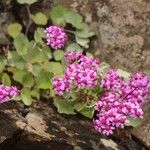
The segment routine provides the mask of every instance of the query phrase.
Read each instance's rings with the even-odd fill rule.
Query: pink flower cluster
[[[64,76],[64,78],[54,78],[53,81],[53,87],[55,91],[58,95],[62,95],[66,92],[67,92],[72,88],[76,88],[80,89],[87,88],[93,88],[97,85],[98,77],[98,69],[99,63],[95,58],[91,57],[84,56],[82,53],[73,51],[66,54],[66,62],[68,62],[66,70]]]
[[[141,74],[137,73],[136,73],[132,75],[127,84],[117,73],[117,71],[112,69],[113,70],[108,71],[105,78],[102,81],[102,86],[106,91],[103,97],[97,102],[96,107],[97,115],[95,119],[93,120],[93,124],[96,130],[102,133],[107,135],[112,134],[115,129],[118,128],[123,128],[125,124],[127,121],[128,117],[135,118],[143,118],[144,112],[143,114],[142,108],[141,108],[144,102],[144,101],[147,97],[149,88],[150,88],[150,78]]]
[[[20,92],[16,87],[10,86],[12,87],[1,85],[0,86],[0,104],[8,101],[13,97],[20,93]]]
[[[67,35],[64,31],[64,29],[56,26],[50,26],[49,28],[48,26],[44,32],[46,33],[47,43],[47,45],[51,46],[53,49],[59,49],[63,48],[67,40]]]
[[[64,94],[65,92],[69,92],[70,90],[70,84],[65,78],[61,78],[57,77],[59,78],[54,78],[53,81],[53,88],[58,95],[60,96]]]

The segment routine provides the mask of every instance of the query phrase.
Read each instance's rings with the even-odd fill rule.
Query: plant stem
[[[75,32],[67,29],[64,30],[67,32],[73,34],[75,34]]]
[[[27,37],[29,30],[29,29],[33,22],[32,21],[31,17],[30,6],[28,5],[26,5],[26,7],[29,19],[26,29],[25,34]]]
[[[123,99],[124,100],[130,95],[138,88],[136,86],[131,92],[126,95]]]

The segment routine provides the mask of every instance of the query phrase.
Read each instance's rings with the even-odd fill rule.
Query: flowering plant
[[[142,109],[144,102],[148,95],[148,91],[150,87],[150,78],[146,76],[139,73],[132,74],[126,82],[123,77],[118,74],[120,73],[113,69],[109,69],[104,76],[101,76],[99,72],[101,65],[95,58],[86,56],[79,52],[72,51],[66,54],[65,58],[67,63],[67,65],[63,77],[55,77],[53,80],[53,88],[56,94],[62,97],[62,99],[55,97],[54,102],[60,113],[73,114],[80,113],[85,116],[89,118],[93,118],[93,125],[97,131],[107,135],[112,134],[116,128],[122,128],[126,125],[132,125],[130,120],[139,118],[142,119],[144,113]],[[67,103],[67,107],[61,104]],[[95,111],[95,116],[93,115]]]
[[[71,50],[76,49],[81,51],[84,48],[89,48],[89,38],[94,35],[90,30],[87,24],[83,21],[83,17],[78,13],[67,8],[61,5],[57,5],[49,9],[44,12],[39,12],[33,13],[30,9],[32,5],[38,1],[36,0],[31,1],[27,0],[16,0],[23,8],[24,6],[28,16],[26,21],[22,20],[23,24],[16,22],[9,25],[7,29],[7,33],[11,38],[13,44],[6,46],[7,50],[2,49],[0,63],[0,71],[2,78],[1,80],[2,84],[10,86],[13,84],[17,85],[21,90],[21,94],[13,99],[21,100],[25,105],[30,106],[35,99],[39,99],[42,97],[46,98],[50,98],[53,96],[52,85],[50,81],[53,77],[59,75],[60,77],[63,73],[63,69],[65,65],[64,61],[64,57],[66,49]],[[48,10],[50,15],[47,15]]]
[[[150,78],[145,75],[138,73],[130,74],[119,69],[110,69],[109,65],[96,59],[93,55],[85,51],[89,46],[90,39],[94,34],[83,20],[82,16],[76,12],[69,9],[61,5],[57,5],[50,10],[50,18],[43,12],[32,13],[29,6],[33,4],[38,0],[17,0],[18,3],[25,5],[28,16],[28,21],[23,24],[17,23],[13,23],[9,25],[7,30],[12,39],[13,44],[1,49],[0,70],[1,81],[2,85],[0,85],[0,104],[8,101],[12,98],[19,100],[22,100],[25,105],[30,106],[32,103],[33,99],[39,99],[42,97],[49,99],[54,98],[54,105],[56,106],[59,113],[68,114],[72,114],[73,115],[79,113],[88,118],[92,119],[94,128],[99,132],[106,135],[111,135],[117,128],[122,128],[126,125],[136,126],[143,117],[144,113],[142,109],[144,102],[147,97],[150,86]],[[13,84],[22,90],[20,92],[16,87],[10,86]],[[37,28],[32,31],[32,25]],[[20,93],[19,97],[14,97],[14,96]],[[23,27],[25,32],[22,31]]]

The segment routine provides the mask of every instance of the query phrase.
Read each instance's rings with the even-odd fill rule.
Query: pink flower
[[[66,68],[63,81],[61,79],[61,84],[65,84],[62,82],[66,81],[65,82],[67,81],[69,85],[69,87],[74,87],[79,89],[90,88],[94,88],[98,83],[98,69],[99,63],[95,58],[91,57],[84,56],[82,53],[73,51],[66,54],[67,68]],[[57,94],[62,95],[63,95],[63,93],[60,88],[56,88],[56,86],[57,85],[53,84],[53,86]],[[54,81],[52,82],[54,83]]]
[[[15,87],[11,86],[12,87],[6,86],[5,86],[1,84],[0,87],[0,104],[8,101],[15,96],[21,92]]]
[[[121,77],[119,77],[118,73],[117,75],[117,70],[112,69],[108,71],[105,78],[101,81],[101,83],[102,87],[107,90],[113,90],[116,89],[114,90],[121,88],[123,86],[124,86],[125,83]]]
[[[98,69],[99,63],[95,58],[91,57],[84,56],[82,53],[73,51],[74,52],[67,53],[66,58],[67,63],[68,61],[68,65],[65,72],[65,76],[67,77],[70,82],[71,83],[75,84],[76,87],[80,89],[83,88],[92,88],[96,86],[97,85],[98,75]]]
[[[54,78],[53,81],[53,88],[56,93],[60,96],[64,95],[65,92],[69,92],[70,88],[70,84],[69,83],[66,79],[62,78]]]
[[[50,26],[49,28],[48,26],[44,32],[46,33],[47,43],[47,45],[51,46],[53,49],[59,49],[63,48],[67,40],[67,35],[64,31],[64,29],[56,26]]]
[[[146,97],[147,98],[149,87],[150,89],[150,78],[141,74],[137,73],[136,73],[132,75],[127,83],[117,74],[116,70],[111,70],[107,72],[106,76],[102,81],[102,86],[106,91],[106,92],[102,98],[97,102],[95,109],[98,112],[96,117],[93,121],[93,124],[96,130],[102,133],[107,135],[112,134],[114,129],[119,128],[123,128],[126,122],[128,117],[135,118],[143,118],[144,113],[141,107],[142,107],[143,104]]]
[[[80,52],[73,51],[71,52],[67,52],[65,56],[66,62],[70,64],[74,63],[75,61],[79,61],[78,60],[82,55],[82,53]]]

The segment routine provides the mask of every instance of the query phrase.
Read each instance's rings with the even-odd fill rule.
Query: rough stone
[[[124,150],[127,148],[130,150],[142,150],[140,149],[146,150],[145,147],[132,139],[127,139],[127,142],[123,144],[119,142],[120,141],[111,137],[107,137],[100,134],[96,132],[92,126],[91,121],[87,120],[87,119],[80,116],[73,116],[59,115],[52,104],[48,102],[41,101],[37,103],[34,103],[32,107],[26,108],[21,103],[17,102],[18,103],[9,102],[5,104],[0,106],[0,144],[0,150],[9,150],[11,147],[11,150],[28,150],[32,149],[41,150],[41,149],[48,150],[60,150],[64,149],[69,150],[100,150],[98,149],[107,150],[115,150],[119,149]]]

